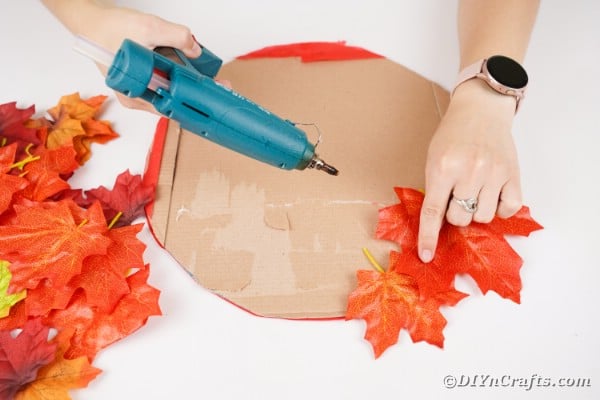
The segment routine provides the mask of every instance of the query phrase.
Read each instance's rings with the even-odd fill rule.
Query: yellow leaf
[[[0,259],[0,318],[3,318],[9,315],[10,309],[11,307],[26,297],[26,289],[16,293],[8,295],[7,293],[12,275],[8,267],[9,263]]]

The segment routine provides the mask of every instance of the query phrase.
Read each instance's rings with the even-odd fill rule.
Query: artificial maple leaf
[[[406,251],[400,252],[390,251],[390,265],[389,269],[397,273],[412,276],[416,281],[422,298],[435,299],[439,304],[452,306],[468,295],[454,289],[454,281],[457,273],[452,268],[448,268],[436,258],[429,263],[423,263],[419,258],[415,251]]]
[[[55,121],[59,119],[61,115],[65,114],[74,119],[82,121],[90,119],[95,117],[99,110],[99,109],[107,98],[105,95],[99,95],[86,99],[82,99],[78,93],[73,93],[73,94],[62,96],[57,105],[47,110],[48,113]]]
[[[84,135],[78,136],[73,139],[73,143],[78,155],[78,162],[83,165],[91,156],[91,143],[105,143],[113,139],[118,137],[118,133],[114,132],[109,123],[104,121],[91,120],[82,121],[82,126],[86,134]]]
[[[59,286],[54,285],[52,281],[48,279],[44,279],[33,289],[27,289],[27,296],[23,301],[24,311],[29,318],[34,317],[44,316],[54,309],[64,309],[71,300],[77,288],[70,283]]]
[[[27,321],[29,319],[27,313],[27,308],[25,304],[27,297],[10,308],[8,317],[0,318],[0,331],[4,330],[8,330],[8,331],[21,328]]]
[[[17,149],[17,146],[14,142],[13,144],[2,146],[0,146],[0,173],[4,173],[8,172],[12,169],[12,165],[14,162]]]
[[[111,241],[105,254],[97,255],[91,255],[83,259],[81,272],[73,277],[67,284],[57,287],[48,279],[43,279],[35,288],[28,290],[28,297],[25,301],[27,316],[34,316],[46,315],[54,309],[65,309],[76,290],[80,288],[84,290],[87,303],[103,312],[111,312],[122,296],[130,292],[126,279],[128,273],[144,268],[143,252],[147,246],[136,237],[144,225],[140,224],[110,229],[105,234]],[[73,209],[73,214],[80,219],[84,219],[85,215],[77,215],[81,209],[77,207]]]
[[[542,227],[529,216],[528,208],[524,208],[512,218],[501,220],[497,217],[489,224],[472,223],[464,228],[445,223],[440,230],[434,265],[423,273],[433,273],[437,267],[437,279],[447,283],[449,277],[464,273],[469,274],[476,282],[484,294],[491,289],[503,297],[519,302],[521,286],[519,271],[523,261],[514,251],[503,236],[505,234],[527,234]],[[401,203],[380,210],[378,226],[376,232],[376,238],[392,240],[399,244],[404,253],[412,253],[417,246],[418,222],[424,194],[416,190],[405,188],[394,188]],[[422,283],[424,291],[428,292],[432,283],[423,278]],[[409,266],[417,266],[414,262],[406,258]]]
[[[543,229],[542,225],[532,219],[529,208],[527,206],[523,206],[516,214],[509,218],[495,218],[490,222],[489,227],[501,234],[510,235],[529,236],[530,233],[537,230]]]
[[[74,329],[75,333],[70,341],[71,345],[65,353],[65,358],[76,358],[86,355],[91,362],[101,349],[129,335],[144,325],[149,317],[155,315],[162,315],[158,303],[159,291],[146,283],[150,271],[146,268],[128,277],[129,293],[122,297],[110,313],[105,313],[87,303],[84,293],[75,293],[72,301],[66,309],[53,311],[45,318],[45,322],[60,329]]]
[[[447,322],[439,310],[440,304],[430,299],[423,301],[420,295],[418,285],[413,277],[390,270],[384,272],[360,270],[357,273],[358,287],[349,295],[346,315],[346,319],[364,319],[367,325],[365,339],[371,343],[376,359],[389,347],[397,343],[400,330],[404,328],[408,330],[413,341],[424,340],[432,344],[443,347],[443,337],[442,330]]]
[[[146,246],[136,236],[144,225],[139,224],[109,230],[107,235],[112,241],[105,255],[96,255],[87,257],[84,261],[81,273],[72,279],[68,286],[84,288],[87,304],[98,307],[99,311],[106,313],[111,312],[121,298],[129,292],[129,287],[126,278],[130,270],[137,270],[145,267],[142,255]]]
[[[443,349],[444,339],[443,330],[448,322],[439,310],[440,304],[437,299],[431,298],[425,298],[415,305],[413,312],[413,318],[407,329],[412,340],[415,343],[422,341],[438,346]]]
[[[101,371],[101,370],[92,366],[86,357],[81,357],[73,359],[68,359],[64,357],[64,353],[69,345],[69,339],[72,334],[72,330],[67,330],[60,331],[53,341],[57,346],[56,356],[54,361],[40,368],[36,378],[16,394],[15,400],[70,400],[69,390],[86,387]]]
[[[71,187],[62,177],[73,172],[79,165],[75,159],[76,153],[72,147],[62,147],[52,150],[47,150],[42,145],[34,150],[32,155],[40,158],[25,164],[24,169],[25,173],[24,177],[29,181],[28,187],[23,190],[22,195],[29,200],[38,201],[43,201]]]
[[[48,342],[49,328],[43,325],[40,319],[33,319],[28,321],[23,327],[22,331],[14,338],[10,331],[0,331],[0,399],[13,399],[16,393],[24,386],[35,380],[39,370],[54,360],[57,344]]]
[[[90,119],[82,121],[82,125],[86,133],[86,137],[81,140],[87,141],[83,145],[89,149],[89,143],[94,142],[103,144],[119,136],[112,128],[110,122],[103,120]]]
[[[440,244],[447,250],[439,254],[439,263],[452,270],[456,274],[466,273],[474,279],[484,295],[491,289],[501,296],[519,303],[522,284],[520,276],[520,269],[523,263],[522,259],[512,248],[502,235],[483,224],[472,223],[467,227],[456,227],[446,223],[439,234],[442,239]]]
[[[130,171],[127,170],[118,176],[111,191],[102,186],[84,192],[88,198],[100,201],[104,210],[107,221],[111,220],[120,212],[122,213],[115,226],[121,226],[131,224],[135,219],[144,215],[144,206],[148,203],[153,200],[155,190],[153,186],[148,185],[144,183],[140,175],[131,175]]]
[[[79,164],[83,164],[90,158],[91,154],[90,146],[92,142],[104,143],[119,136],[112,129],[109,122],[105,121],[99,121],[94,119],[100,107],[106,98],[106,96],[96,96],[87,100],[81,99],[78,93],[62,97],[57,106],[49,110],[49,114],[55,119],[49,131],[46,142],[47,148],[52,149],[58,148],[64,146],[73,146],[77,154],[76,158]]]
[[[13,144],[1,147],[0,148],[0,215],[8,209],[13,200],[13,195],[18,192],[26,188],[28,184],[28,181],[18,176],[10,175],[9,173],[13,167],[15,157],[17,149],[17,144],[13,142]]]
[[[86,134],[81,121],[76,119],[71,118],[67,115],[62,115],[60,119],[55,122],[49,131],[46,143],[46,147],[49,149],[54,149],[65,146],[73,146],[73,139],[78,136],[81,136]]]
[[[41,143],[37,135],[37,129],[26,127],[26,123],[35,112],[35,106],[31,106],[25,109],[20,109],[16,107],[16,102],[11,102],[0,105],[0,136],[6,138],[11,143],[15,142],[27,144],[39,144]]]
[[[13,201],[13,196],[18,193],[24,190],[28,185],[28,181],[20,177],[6,174],[4,173],[0,173],[0,215],[4,213],[10,206]]]
[[[85,211],[85,219],[79,221],[75,219],[70,207],[78,207],[68,200],[50,204],[35,204],[30,207],[15,205],[14,210],[16,214],[9,225],[0,226],[0,240],[3,244],[0,250],[0,258],[11,262],[10,269],[13,276],[11,284],[12,292],[28,288],[35,288],[41,280],[47,278],[57,287],[67,284],[73,276],[80,273],[83,259],[94,254],[105,254],[111,240],[105,235],[107,228],[100,206],[96,203]]]
[[[394,189],[400,201],[399,203],[379,210],[379,218],[375,234],[376,238],[393,241],[399,244],[402,249],[410,249],[416,247],[418,232],[420,207],[423,199],[423,193],[419,191],[411,189],[394,187]]]

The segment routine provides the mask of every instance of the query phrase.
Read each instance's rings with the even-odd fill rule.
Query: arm
[[[418,250],[422,261],[429,262],[434,256],[440,230],[445,218],[449,223],[460,226],[466,226],[472,221],[487,223],[496,215],[505,219],[515,214],[522,206],[520,176],[517,155],[511,131],[515,110],[515,98],[497,93],[480,79],[471,79],[458,87],[454,92],[447,111],[433,137],[428,150],[425,174],[426,178],[425,197],[421,211]],[[540,0],[461,0],[458,12],[458,27],[460,47],[460,69],[480,59],[497,54],[504,55],[521,62],[524,58],[537,13]],[[467,212],[457,203],[451,200],[453,196],[464,199],[478,198],[478,210],[472,214]]]
[[[111,51],[116,52],[125,38],[131,39],[151,49],[160,46],[174,47],[180,49],[189,57],[194,58],[200,55],[201,50],[188,27],[170,22],[156,16],[129,9],[114,6],[111,1],[79,0],[42,0],[42,2],[49,10],[71,33],[84,36]],[[117,94],[120,102],[129,107],[152,111],[153,107],[144,101]],[[105,68],[100,68],[105,74]]]

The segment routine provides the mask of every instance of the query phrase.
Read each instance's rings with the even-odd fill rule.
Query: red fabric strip
[[[308,42],[271,46],[237,57],[237,59],[272,58],[300,57],[303,62],[329,61],[340,60],[353,60],[375,58],[383,58],[383,56],[358,47],[351,46],[347,46],[343,40],[339,42]]]
[[[145,172],[143,176],[143,184],[150,185],[157,187],[160,170],[162,155],[165,143],[169,120],[168,118],[163,117],[158,121],[155,133],[153,143],[147,159]],[[147,216],[152,215],[154,202],[153,200],[145,206],[145,211]]]

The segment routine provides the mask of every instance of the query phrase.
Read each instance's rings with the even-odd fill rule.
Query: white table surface
[[[102,351],[93,364],[105,371],[85,389],[72,392],[74,399],[293,399],[440,398],[489,398],[600,399],[600,312],[600,263],[599,160],[600,126],[599,120],[600,2],[589,0],[569,2],[546,0],[542,4],[525,63],[531,78],[530,92],[515,122],[514,133],[519,149],[525,202],[545,229],[526,239],[511,239],[511,244],[524,259],[522,301],[520,306],[490,293],[486,297],[476,293],[445,313],[447,320],[445,350],[426,344],[413,344],[404,332],[399,342],[375,361],[369,343],[363,340],[364,324],[360,321],[291,321],[254,317],[196,285],[145,228],[140,237],[148,246],[144,257],[151,266],[150,283],[161,290],[160,305],[165,316],[151,318],[141,330]],[[122,2],[191,27],[197,38],[225,60],[268,45],[317,40],[328,41],[344,40],[384,55],[449,88],[454,79],[458,62],[455,15],[456,1],[287,1],[279,0],[194,2],[181,0],[137,1]],[[37,1],[4,1],[0,17],[0,32],[4,48],[0,70],[0,103],[15,101],[22,107],[34,104],[40,112],[55,104],[60,96],[78,91],[85,97],[103,93],[111,96],[104,116],[122,136],[106,145],[94,145],[92,158],[71,180],[73,187],[111,186],[119,172],[142,173],[158,117],[120,106],[92,63],[71,49],[72,37]],[[444,388],[445,375],[472,377],[477,374],[500,378],[506,375],[516,378],[591,378],[591,388],[542,388],[480,387]]]

